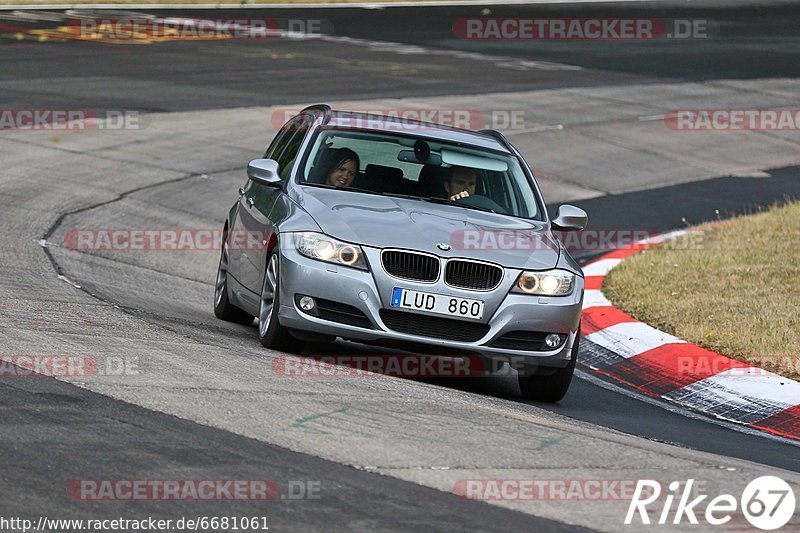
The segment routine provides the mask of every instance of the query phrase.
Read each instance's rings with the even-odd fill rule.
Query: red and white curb
[[[685,229],[656,237],[629,247],[616,249],[583,267],[586,283],[582,324],[581,365],[646,394],[692,410],[787,438],[800,440],[800,383],[689,343],[640,322],[612,305],[600,291],[605,276],[623,260],[647,247],[686,234]]]

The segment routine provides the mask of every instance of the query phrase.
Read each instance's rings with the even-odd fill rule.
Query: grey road
[[[260,348],[253,328],[222,323],[211,312],[212,283],[217,259],[215,251],[78,251],[69,247],[69,231],[84,228],[218,229],[244,178],[244,164],[264,150],[286,112],[322,100],[342,108],[467,110],[480,117],[518,115],[525,123],[504,131],[534,164],[550,207],[569,201],[587,209],[593,228],[661,231],[749,211],[800,195],[800,137],[796,131],[680,132],[665,127],[663,113],[680,108],[797,108],[800,101],[798,11],[791,3],[698,3],[365,9],[247,10],[247,16],[325,20],[332,33],[314,38],[115,44],[36,37],[59,28],[68,15],[37,16],[0,15],[5,40],[0,48],[0,108],[115,110],[138,114],[135,129],[76,131],[0,131],[0,222],[0,355],[87,356],[102,368],[128,368],[60,379],[21,376],[6,364],[0,380],[2,454],[0,458],[1,516],[77,518],[115,517],[262,516],[277,531],[520,530],[620,530],[628,502],[620,499],[502,499],[476,503],[456,497],[453,490],[469,479],[608,480],[701,480],[710,493],[738,492],[754,477],[773,473],[800,487],[798,446],[677,413],[580,375],[566,399],[554,407],[523,401],[512,379],[289,378],[279,372],[282,354]],[[719,33],[706,39],[639,42],[479,42],[457,39],[451,28],[456,19],[483,15],[485,8],[495,17],[638,17],[712,20]],[[284,495],[292,483],[320,487],[319,498],[202,502],[185,501],[103,502],[83,500],[67,491],[71,481],[84,479],[264,479],[277,481]],[[374,348],[343,342],[313,348],[316,353],[374,353]],[[239,10],[213,14],[218,18],[242,16]]]

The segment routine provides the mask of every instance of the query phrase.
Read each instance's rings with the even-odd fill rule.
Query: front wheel
[[[576,364],[580,339],[580,327],[579,325],[571,352],[571,357],[569,363],[565,368],[557,369],[554,373],[546,375],[527,375],[518,377],[519,385],[521,391],[524,397],[530,400],[553,403],[561,400],[566,394],[570,386]]]
[[[280,324],[278,318],[278,312],[280,307],[279,296],[279,249],[277,245],[275,251],[269,256],[261,292],[259,311],[259,340],[264,347],[281,351],[288,351],[296,353],[302,350],[303,341],[291,336],[288,329]]]
[[[253,322],[254,316],[247,313],[234,305],[229,301],[228,290],[228,283],[229,255],[227,241],[227,236],[223,234],[223,240],[222,247],[215,284],[214,303],[214,314],[220,319],[240,324],[248,325]]]

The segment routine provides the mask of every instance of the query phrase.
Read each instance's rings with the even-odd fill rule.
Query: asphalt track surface
[[[203,11],[148,10],[152,14],[227,19],[244,17],[274,19],[285,28],[289,20],[317,20],[335,36],[422,46],[442,51],[475,52],[488,57],[473,59],[481,67],[468,69],[448,55],[424,54],[396,55],[386,48],[354,54],[331,41],[307,42],[301,47],[287,39],[171,43],[146,46],[87,46],[83,43],[38,46],[9,39],[2,54],[5,106],[64,105],[92,108],[122,108],[156,112],[247,106],[279,105],[293,102],[462,94],[650,82],[781,77],[800,77],[797,43],[797,7],[791,3],[772,6],[730,7],[719,1],[715,7],[697,7],[692,3],[678,3],[679,7],[664,7],[658,3],[636,4],[531,6],[491,6],[485,16],[480,6],[376,9],[262,9]],[[607,41],[476,41],[457,38],[451,28],[457,19],[482,16],[505,17],[702,19],[719,33],[712,38],[687,40],[669,39],[635,42]],[[490,57],[526,59],[533,55],[540,61],[582,66],[582,71],[501,68]],[[55,23],[31,22],[29,26],[52,27]],[[51,90],[57,80],[59,91]],[[401,68],[401,77],[392,73]],[[323,72],[325,83],[318,83]]]
[[[144,410],[51,379],[23,381],[23,386],[0,385],[4,427],[3,486],[16,489],[4,495],[3,516],[78,518],[96,516],[138,519],[148,516],[166,518],[206,516],[266,517],[270,529],[279,531],[324,530],[332,526],[341,531],[418,531],[422,528],[456,532],[474,528],[489,531],[533,528],[550,531],[569,531],[574,527],[460,499],[445,493],[339,465],[159,413]],[[263,501],[203,502],[140,502],[134,507],[124,502],[94,502],[77,509],[74,503],[61,497],[69,480],[80,479],[89,468],[98,479],[120,479],[133,468],[143,472],[157,472],[160,479],[214,479],[319,480],[321,498],[296,501],[286,498],[268,502],[266,507]],[[281,487],[282,496],[289,496],[288,484]],[[60,492],[47,488],[58,484]]]
[[[632,83],[699,82],[726,79],[797,78],[800,73],[799,13],[796,6],[720,7],[667,7],[658,4],[634,6],[491,7],[491,16],[625,17],[706,18],[719,22],[719,38],[693,42],[585,43],[470,42],[454,39],[450,27],[453,19],[480,15],[480,8],[317,9],[313,15],[331,23],[335,35],[525,60],[535,45],[536,60],[583,67],[581,71],[503,68],[474,56],[472,70],[446,55],[397,53],[368,46],[348,48],[344,58],[337,55],[339,44],[331,41],[189,42],[120,46],[67,42],[10,42],[0,46],[0,104],[6,108],[57,108],[132,109],[147,112],[195,111],[313,101],[350,100],[614,86]],[[104,516],[257,515],[264,509],[253,503],[149,502],[135,505],[75,502],[63,497],[65,483],[90,473],[97,479],[120,479],[134,471],[153,478],[214,478],[320,479],[325,489],[320,500],[274,502],[268,509],[269,525],[276,530],[441,530],[573,530],[577,528],[524,513],[456,498],[450,494],[388,476],[382,476],[126,403],[49,378],[0,381],[0,408],[3,422],[0,482],[4,488],[2,515]],[[541,410],[658,442],[800,472],[800,455],[796,446],[669,411],[585,379],[576,379],[568,396],[556,406],[530,404],[521,399],[509,380],[431,381],[435,385],[537,411]],[[727,177],[667,185],[573,201],[589,212],[596,227],[665,230],[751,211],[787,198],[800,198],[800,174],[796,165],[770,169],[771,180]],[[134,287],[115,287],[85,278],[71,257],[62,272],[104,302],[121,306],[126,313],[192,338],[212,338],[218,344],[252,341],[252,328],[210,328],[205,324],[182,324],[170,310],[177,303],[136,297]],[[309,18],[308,10],[248,11],[249,17]],[[385,76],[386,68],[402,69],[404,76]],[[317,82],[322,71],[327,83]]]

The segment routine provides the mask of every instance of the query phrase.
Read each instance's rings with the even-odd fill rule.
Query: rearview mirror
[[[399,152],[398,157],[397,156],[398,161],[433,165],[436,166],[441,166],[442,160],[438,153],[431,153],[423,160],[412,150],[403,150]]]
[[[249,162],[247,169],[247,175],[250,180],[269,186],[281,186],[282,180],[278,174],[279,166],[277,161],[269,159],[255,159]]]
[[[556,218],[551,221],[553,230],[568,231],[581,231],[588,225],[588,215],[584,210],[569,204],[560,205]]]

